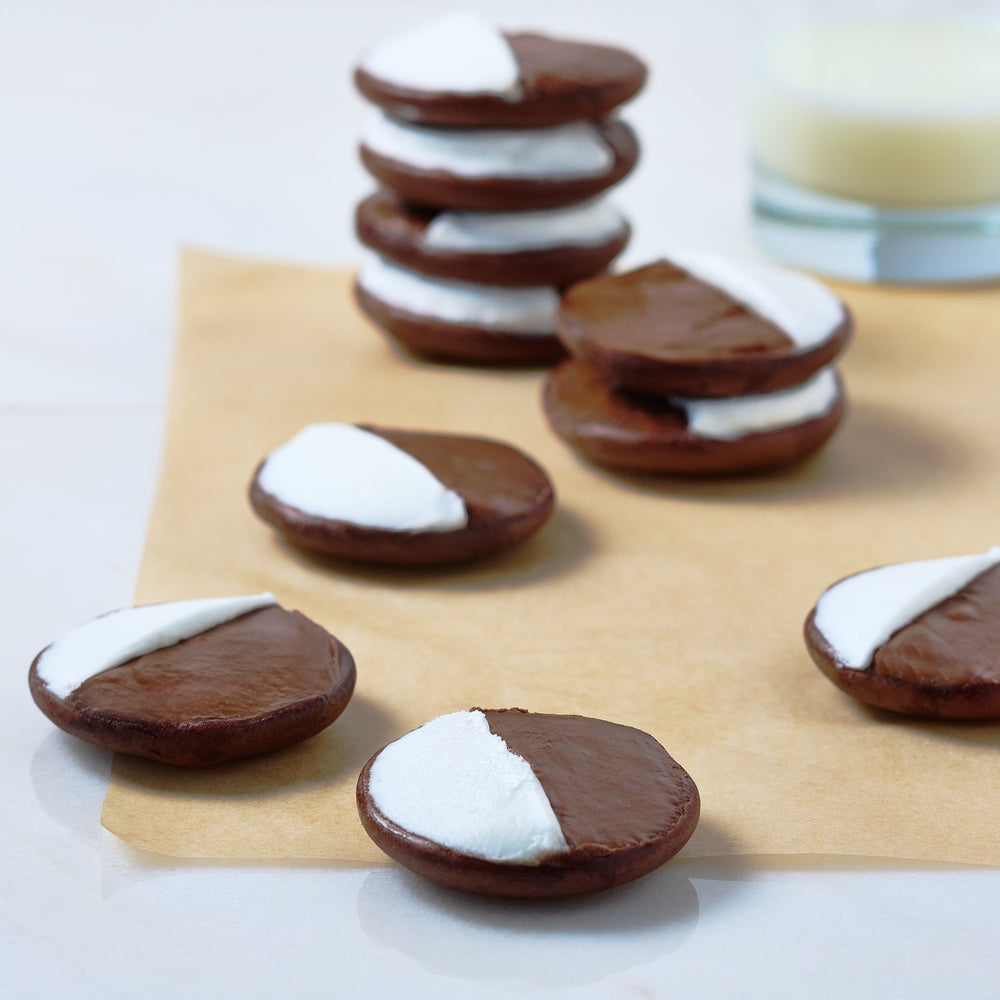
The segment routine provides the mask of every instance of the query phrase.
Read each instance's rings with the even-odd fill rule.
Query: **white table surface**
[[[235,865],[184,863],[132,851],[99,827],[110,757],[55,730],[30,702],[25,672],[38,649],[81,620],[130,602],[157,473],[173,327],[176,253],[183,243],[271,259],[342,265],[355,260],[351,207],[370,188],[352,150],[364,109],[351,90],[348,67],[359,48],[401,23],[412,23],[448,5],[334,0],[0,0],[0,508],[5,626],[0,633],[2,811],[0,815],[0,997],[508,997],[993,997],[1000,977],[996,929],[1000,871],[804,859],[677,861],[638,883],[589,899],[530,906],[456,896],[395,868],[344,870],[321,864]],[[629,260],[647,260],[671,242],[749,253],[740,72],[747,11],[738,1],[511,2],[480,5],[501,23],[618,41],[644,55],[655,71],[649,89],[627,112],[644,141],[644,163],[618,195],[637,228]]]

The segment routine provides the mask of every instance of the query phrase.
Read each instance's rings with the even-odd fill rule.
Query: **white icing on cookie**
[[[800,385],[766,394],[741,396],[716,399],[671,399],[684,408],[687,416],[687,428],[689,432],[701,437],[723,440],[733,440],[746,435],[796,425],[829,413],[835,404],[839,394],[837,380],[832,368],[825,368]]]
[[[528,762],[509,750],[502,739],[490,731],[485,715],[477,710],[441,716],[382,749],[370,768],[369,792],[380,811],[399,827],[465,854],[494,861],[532,862],[549,853],[569,849],[548,798]]]
[[[753,312],[777,326],[800,348],[814,347],[828,338],[844,319],[845,313],[840,300],[822,284],[805,274],[754,261],[735,262],[711,253],[694,250],[675,250],[665,255],[667,260],[699,280],[718,288]]]
[[[378,435],[349,424],[325,423],[306,426],[285,444],[269,454],[258,475],[259,486],[280,501],[303,512],[321,518],[392,531],[449,531],[464,528],[468,519],[465,504],[459,495],[445,487],[428,468],[397,446]]]
[[[439,18],[414,30],[391,37],[373,46],[361,59],[361,68],[378,79],[401,87],[437,93],[468,94],[490,94],[507,97],[517,96],[519,84],[519,68],[510,45],[501,32],[482,16],[470,10],[459,10]]]
[[[849,668],[862,670],[868,667],[875,652],[896,632],[927,610],[961,590],[975,578],[1000,562],[1000,547],[994,547],[984,554],[910,562],[879,567],[848,577],[828,589],[817,602],[814,622],[834,651],[839,664]]]
[[[555,289],[548,287],[514,288],[495,287],[426,278],[413,272],[394,266],[376,257],[370,257],[359,273],[358,281],[362,288],[378,299],[401,310],[440,322],[529,335],[547,335],[555,332],[555,319],[559,298]]]
[[[462,129],[442,130],[419,127],[395,121],[382,113],[368,117],[362,136],[363,145],[378,154],[417,169],[442,172],[465,178],[563,179],[599,176],[606,173],[614,164],[614,153],[591,122],[576,122],[549,128],[488,130],[480,129]]]
[[[272,593],[243,597],[187,600],[119,609],[80,625],[50,645],[40,656],[36,664],[37,674],[55,696],[64,699],[90,677],[142,655],[170,646],[262,607],[272,606],[278,603]]]
[[[510,253],[567,246],[597,245],[618,236],[626,226],[623,216],[604,198],[562,209],[504,213],[470,212],[442,212],[435,216],[424,232],[421,243],[429,249],[473,253]]]

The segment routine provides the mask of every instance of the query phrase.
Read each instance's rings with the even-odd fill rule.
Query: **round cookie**
[[[543,127],[602,116],[635,95],[646,82],[646,66],[627,51],[615,47],[556,39],[533,33],[503,33],[477,15],[463,10],[439,19],[423,27],[373,46],[362,58],[353,78],[360,92],[395,118],[431,126],[504,128]]]
[[[565,360],[548,374],[543,393],[543,406],[553,431],[590,462],[623,470],[690,475],[709,475],[758,471],[798,462],[818,451],[831,437],[842,419],[846,405],[840,378],[830,369],[825,369],[803,386],[755,397],[698,400],[648,396],[612,389],[602,379],[599,371],[584,361]]]
[[[804,626],[805,641],[812,659],[832,682],[852,697],[877,707],[911,715],[953,719],[979,720],[1000,718],[1000,548],[984,554],[881,566],[844,578],[826,590],[811,611]]]
[[[360,269],[354,287],[356,301],[367,317],[405,349],[426,359],[478,364],[544,366],[566,356],[554,329],[558,290],[542,286],[514,288],[480,285],[429,278],[373,257]]]
[[[509,212],[558,208],[591,199],[622,180],[633,168],[638,158],[638,145],[630,126],[612,118],[572,123],[545,129],[475,129],[446,131],[404,124],[380,115],[371,117],[363,132],[359,155],[366,169],[402,199],[424,207]]]
[[[337,639],[302,614],[283,610],[269,593],[253,597],[182,601],[122,609],[85,623],[41,651],[30,666],[29,683],[32,697],[45,715],[66,732],[95,745],[179,766],[204,766],[264,753],[308,738],[331,724],[344,710],[355,688],[355,667],[350,652]]]
[[[426,275],[460,282],[507,286],[538,286],[563,287],[604,270],[627,244],[631,228],[623,216],[603,200],[556,210],[519,213],[438,212],[422,211],[399,201],[384,190],[361,201],[356,214],[356,232],[361,242],[402,267]]]
[[[700,800],[694,781],[652,736],[633,728],[593,718],[530,713],[520,710],[472,710],[437,718],[383,748],[363,768],[357,786],[358,811],[366,831],[383,851],[416,873],[448,887],[497,896],[537,898],[579,894],[617,886],[651,872],[677,853],[693,833],[699,817]]]
[[[685,251],[625,274],[601,276],[579,283],[564,293],[557,319],[557,331],[570,353],[591,363],[610,384],[637,392],[696,397],[717,397],[765,393],[799,384],[835,359],[849,341],[852,324],[848,311],[835,295],[809,276],[766,265],[743,263],[737,265],[713,254]]]
[[[479,558],[517,544],[542,527],[552,513],[555,493],[545,471],[527,456],[508,445],[485,438],[339,424],[311,425],[269,455],[257,468],[249,490],[253,510],[295,546],[353,560],[404,565],[447,563]]]

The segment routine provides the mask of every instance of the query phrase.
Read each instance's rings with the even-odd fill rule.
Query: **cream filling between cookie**
[[[268,455],[257,477],[260,487],[280,501],[314,517],[391,531],[449,531],[464,528],[469,520],[463,498],[440,482],[427,467],[397,446],[378,435],[351,424],[325,423],[306,426],[287,442]]]
[[[516,252],[565,246],[585,246],[599,244],[617,237],[626,226],[624,216],[605,199],[598,199],[581,205],[560,209],[505,213],[469,212],[442,212],[435,216],[424,232],[421,242],[428,249],[474,253]]]
[[[487,94],[516,98],[519,87],[519,68],[512,49],[503,34],[485,18],[472,10],[458,10],[412,30],[389,38],[373,46],[361,60],[360,67],[377,79],[402,87],[436,93],[469,94]]]
[[[469,326],[527,335],[553,335],[559,298],[555,289],[549,287],[509,288],[494,287],[426,278],[413,272],[395,266],[377,257],[369,257],[359,273],[358,282],[363,289],[379,300],[416,316],[447,324]]]
[[[695,250],[674,250],[665,255],[667,260],[702,282],[715,286],[756,314],[781,329],[800,348],[814,347],[827,339],[845,318],[844,308],[837,296],[819,282],[807,275],[775,266],[753,261],[736,262],[712,253]]]
[[[442,172],[465,178],[508,178],[558,180],[603,175],[614,165],[614,154],[593,124],[587,122],[577,122],[549,128],[488,130],[478,129],[441,130],[404,124],[378,112],[368,117],[362,133],[362,144],[373,152],[416,169]]]
[[[369,791],[378,809],[397,826],[461,853],[493,861],[533,862],[550,853],[569,849],[548,797],[527,761],[510,751],[501,738],[490,731],[485,715],[477,710],[444,715],[405,735],[381,751],[370,768]]]
[[[959,592],[975,578],[1000,562],[1000,547],[995,547],[983,554],[902,563],[879,567],[848,577],[828,589],[817,602],[814,623],[834,651],[839,665],[853,669],[862,670],[868,668],[875,653],[894,633],[937,604]]]
[[[142,655],[171,646],[257,609],[278,604],[272,593],[242,597],[187,600],[120,609],[86,622],[67,633],[44,650],[36,663],[37,674],[55,696],[64,699],[90,677]]]
[[[686,414],[688,432],[701,437],[723,440],[734,440],[747,435],[796,425],[829,413],[837,401],[839,393],[837,380],[832,368],[824,368],[801,385],[770,393],[715,399],[692,399],[672,398],[672,402],[682,406]]]

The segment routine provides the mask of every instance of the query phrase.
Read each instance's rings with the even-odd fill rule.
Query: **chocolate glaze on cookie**
[[[359,812],[365,829],[382,850],[405,866],[428,879],[453,888],[497,896],[537,898],[587,893],[619,885],[647,874],[676,854],[693,833],[699,817],[699,795],[693,780],[653,737],[639,730],[598,719],[567,715],[545,715],[513,710],[483,710],[491,732],[502,739],[510,752],[528,762],[550,803],[565,841],[565,849],[553,849],[527,861],[497,860],[450,848],[404,828],[382,810],[372,791],[371,772],[379,753],[362,770],[357,793]],[[428,790],[427,809],[434,809],[433,791]]]
[[[440,93],[409,88],[383,80],[366,71],[363,62],[355,72],[354,81],[362,94],[394,117],[419,124],[450,127],[547,127],[569,122],[600,117],[634,96],[642,87],[648,74],[644,63],[620,48],[551,38],[536,33],[504,33],[517,62],[518,80],[514,95]]]
[[[250,488],[250,500],[255,512],[293,545],[343,558],[389,564],[410,565],[448,563],[483,557],[519,543],[541,528],[551,515],[555,500],[552,485],[543,469],[523,453],[501,442],[479,437],[390,429],[363,425],[363,429],[381,437],[423,464],[443,485],[463,499],[468,514],[466,526],[448,530],[390,530],[319,517],[296,508],[261,487],[260,478],[264,462],[256,470]],[[344,476],[352,476],[352,470],[344,469]]]
[[[770,392],[800,383],[838,356],[850,337],[851,321],[846,309],[825,338],[812,347],[799,347],[787,333],[722,290],[663,260],[625,274],[597,277],[577,284],[564,294],[557,320],[557,333],[571,353],[593,365],[610,384],[645,394],[720,397]]]
[[[456,281],[515,287],[537,285],[561,287],[603,271],[624,248],[630,235],[630,226],[622,216],[617,228],[598,241],[584,242],[567,241],[544,247],[506,250],[469,250],[435,245],[427,239],[428,228],[441,213],[420,210],[402,202],[383,190],[360,202],[356,215],[356,230],[360,242],[402,266],[424,274]]]
[[[810,612],[804,627],[806,645],[813,660],[833,683],[856,699],[883,709],[912,715],[950,719],[986,720],[1000,718],[1000,566],[995,566],[972,579],[955,594],[933,605],[893,633],[874,653],[869,664],[861,669],[847,666],[817,624],[817,607]]]
[[[360,147],[360,156],[366,169],[401,198],[418,206],[487,211],[524,211],[562,207],[591,199],[620,181],[633,169],[638,157],[638,145],[630,126],[612,118],[592,122],[595,137],[607,150],[609,166],[601,171],[579,175],[525,176],[464,176],[438,169],[425,169],[379,153],[363,141]]]
[[[301,614],[274,606],[258,609],[164,648],[156,649],[89,677],[64,697],[54,693],[38,669],[45,650],[34,660],[29,675],[30,690],[37,705],[57,726],[85,741],[113,750],[180,766],[203,766],[264,753],[308,738],[331,724],[347,705],[355,685],[355,667],[350,652],[336,638]]]
[[[690,432],[685,409],[672,399],[611,389],[598,369],[580,360],[566,360],[549,372],[542,395],[545,412],[554,432],[587,459],[596,464],[624,470],[689,475],[709,475],[750,472],[773,468],[800,461],[816,452],[829,440],[843,418],[846,403],[838,380],[837,398],[828,412],[794,425],[750,433],[730,440],[705,437]]]

